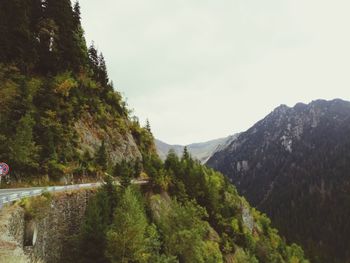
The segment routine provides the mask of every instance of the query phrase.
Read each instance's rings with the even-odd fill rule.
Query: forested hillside
[[[140,127],[137,118],[132,117],[120,94],[114,90],[112,82],[108,78],[105,61],[102,54],[92,45],[87,49],[80,21],[80,8],[78,2],[72,7],[69,0],[20,0],[10,1],[0,1],[0,126],[0,159],[11,165],[11,179],[19,181],[40,182],[65,178],[65,181],[81,179],[83,177],[100,175],[107,170],[111,169],[114,164],[124,158],[137,160],[142,158],[142,154],[154,151],[153,140],[149,129]]]
[[[350,102],[337,99],[331,101],[319,100],[306,104],[299,103],[292,108],[282,105],[241,135],[227,147],[215,153],[208,162],[210,166],[224,173],[237,187],[240,193],[245,196],[250,203],[267,214],[271,218],[273,223],[288,240],[302,245],[308,257],[314,262],[334,262],[339,263],[350,262],[350,227],[348,219],[350,215],[350,164]]]
[[[63,180],[72,182],[86,179],[107,181],[91,200],[79,235],[67,238],[66,262],[190,262],[230,262],[234,263],[257,262],[269,263],[276,262],[306,262],[301,248],[294,244],[289,246],[270,225],[270,220],[249,205],[224,176],[194,161],[185,149],[181,160],[173,153],[169,154],[163,164],[157,155],[149,123],[141,127],[136,117],[132,117],[124,101],[108,77],[104,58],[93,45],[87,48],[80,22],[80,10],[78,2],[72,8],[70,0],[5,0],[0,2],[0,145],[0,158],[11,165],[11,182],[24,182],[28,184],[43,184]],[[141,189],[131,185],[132,179],[141,177],[149,179],[149,183]],[[114,180],[119,179],[121,187],[115,187]]]
[[[110,183],[112,178],[108,179],[106,184],[90,202],[80,234],[72,238],[73,246],[78,248],[71,252],[73,262],[182,262],[186,263],[207,262],[218,263],[222,262],[241,263],[308,262],[304,257],[303,250],[295,244],[288,246],[284,240],[278,235],[278,231],[271,227],[269,219],[249,205],[245,199],[239,196],[234,186],[221,174],[200,164],[199,161],[195,161],[185,152],[180,160],[174,152],[169,153],[164,163],[159,158],[155,156],[144,159],[143,171],[150,177],[150,183],[142,189],[136,188],[130,185],[131,178],[138,174],[133,163],[123,162],[117,165],[113,175],[120,178],[121,187],[116,188]]]

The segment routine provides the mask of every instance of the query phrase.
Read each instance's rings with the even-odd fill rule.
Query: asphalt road
[[[42,189],[43,190],[48,187],[34,187],[30,188],[21,188],[5,189],[0,189],[0,198],[6,196],[13,194],[24,192],[36,190]]]
[[[60,186],[40,187],[22,188],[0,189],[0,209],[4,204],[9,203],[18,200],[19,200],[25,197],[31,197],[35,196],[40,195],[45,192],[59,192],[78,189],[87,188],[91,188],[98,187],[102,185],[102,183],[89,183],[87,184],[80,184]],[[149,182],[145,180],[134,180],[133,179],[132,184],[145,184]],[[117,184],[119,184],[118,181]]]

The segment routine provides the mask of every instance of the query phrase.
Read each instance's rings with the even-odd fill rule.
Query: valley
[[[94,1],[47,0],[1,0],[0,5],[0,164],[0,263],[284,263],[350,263],[350,104],[346,93],[340,93],[332,78],[347,86],[348,72],[338,69],[333,62],[302,69],[300,60],[282,62],[284,57],[294,58],[294,51],[306,42],[319,43],[312,36],[298,30],[303,23],[296,23],[294,17],[300,17],[299,3],[268,4],[240,2],[147,2]],[[190,139],[209,138],[214,134],[229,134],[228,130],[251,126],[248,130],[211,140],[183,145],[171,145],[156,138],[167,138],[171,141],[186,142]],[[301,57],[310,63],[324,58],[318,54],[308,57],[303,52]],[[323,92],[324,85],[329,85],[328,74],[333,81],[328,93]],[[280,105],[260,119],[277,102],[295,106]],[[346,58],[345,53],[334,57],[335,48],[331,50],[332,59]],[[309,71],[329,66],[333,67],[327,72]],[[343,99],[329,99],[331,93],[337,97],[339,93]],[[301,40],[294,39],[296,35],[307,36]],[[319,83],[310,77],[321,76]],[[332,36],[341,33],[332,29]],[[96,42],[89,38],[97,35]],[[315,19],[312,30],[319,21]]]

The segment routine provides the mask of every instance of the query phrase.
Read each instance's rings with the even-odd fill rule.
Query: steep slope
[[[215,263],[308,263],[301,248],[294,244],[288,245],[278,234],[277,230],[272,228],[268,218],[250,206],[244,198],[240,196],[234,186],[221,174],[195,161],[188,154],[179,159],[172,151],[167,157],[164,163],[158,159],[154,159],[144,165],[144,172],[150,176],[150,183],[143,186],[142,190],[126,184],[117,188],[111,184],[104,185],[89,204],[79,237],[81,246],[75,251],[77,255],[68,258],[78,258],[85,262],[96,262],[106,257],[102,262],[167,262],[198,263],[202,262]],[[127,169],[132,175],[135,171]]]
[[[226,137],[212,140],[205,142],[198,143],[194,143],[186,145],[187,149],[191,155],[193,157],[203,163],[205,163],[212,154],[219,148],[223,147],[237,137],[237,135],[234,135]],[[165,159],[168,153],[171,149],[174,150],[177,155],[181,156],[184,150],[185,146],[183,145],[170,145],[166,143],[156,139],[155,141],[157,149],[158,154],[162,160],[166,160]]]
[[[152,135],[149,129],[141,127],[136,117],[132,117],[120,93],[115,90],[108,76],[104,56],[92,45],[87,49],[80,21],[80,9],[78,1],[72,6],[70,0],[52,0],[40,1],[25,0],[21,1],[0,1],[0,8],[0,127],[0,159],[11,166],[10,180],[30,184],[40,184],[52,181],[74,181],[86,179],[96,179],[107,171],[112,172],[114,165],[124,159],[131,160],[141,160],[144,155],[149,153],[156,154]]]
[[[48,183],[68,178],[72,181],[85,179],[105,181],[90,201],[85,213],[86,220],[80,220],[85,206],[80,204],[78,210],[65,198],[56,203],[55,197],[46,193],[36,198],[24,199],[21,204],[25,210],[25,219],[30,221],[28,225],[29,243],[35,251],[49,262],[61,262],[55,252],[42,250],[39,244],[56,243],[45,237],[64,236],[67,253],[60,249],[60,244],[54,244],[62,253],[65,262],[149,262],[180,262],[187,263],[216,262],[243,263],[247,262],[278,263],[307,263],[302,249],[294,244],[289,246],[270,225],[270,220],[249,205],[223,175],[202,165],[186,154],[180,159],[174,154],[170,154],[164,163],[157,156],[152,133],[149,126],[141,127],[136,117],[132,117],[122,98],[109,80],[104,59],[93,46],[87,49],[80,22],[80,11],[78,1],[72,8],[70,0],[23,0],[19,1],[0,1],[0,127],[0,158],[11,165],[11,178],[30,183]],[[38,242],[30,242],[32,227],[42,223],[54,232],[46,234],[32,230]],[[142,193],[138,187],[132,185],[132,180],[141,175],[149,179]],[[81,196],[83,202],[88,201],[88,195],[71,192],[66,194],[76,205]],[[3,245],[10,246],[6,254],[13,252],[13,239]],[[59,219],[64,219],[69,227],[65,229]],[[119,177],[120,185],[116,186],[114,177]],[[54,223],[48,225],[51,212]],[[80,228],[80,234],[72,234]],[[72,216],[78,211],[79,217]],[[57,222],[61,227],[54,227]]]
[[[216,153],[207,161],[208,165],[224,173],[237,187],[240,193],[244,195],[252,204],[268,214],[277,228],[290,240],[302,244],[305,248],[308,255],[312,257],[313,262],[350,262],[350,227],[348,220],[350,213],[350,103],[337,99],[331,101],[317,100],[307,105],[299,103],[292,108],[282,105],[241,135],[227,147]]]

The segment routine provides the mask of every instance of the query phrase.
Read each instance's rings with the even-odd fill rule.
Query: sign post
[[[5,163],[1,162],[0,165],[0,185],[1,183],[2,176],[6,176],[9,172],[9,166]]]

